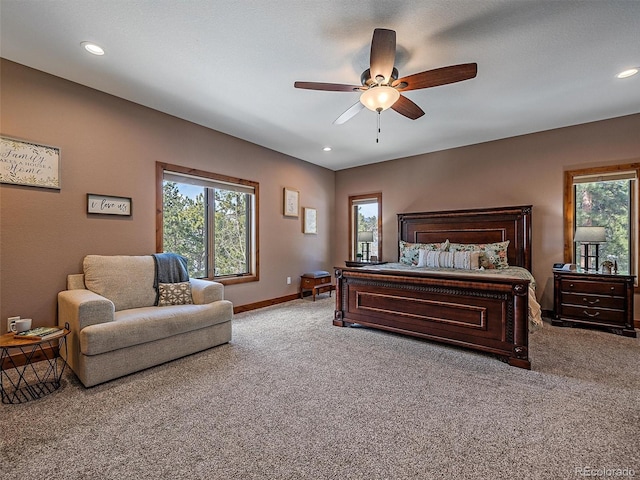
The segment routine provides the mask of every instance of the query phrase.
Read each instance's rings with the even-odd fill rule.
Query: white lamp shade
[[[369,231],[366,231],[362,232],[358,232],[358,242],[373,242],[373,232]]]
[[[400,94],[396,89],[389,86],[381,85],[376,85],[363,92],[360,97],[360,102],[367,108],[373,111],[383,111],[391,107],[399,98]]]
[[[582,227],[577,227],[574,236],[574,241],[584,243],[599,243],[606,242],[605,227],[595,226],[584,226]]]

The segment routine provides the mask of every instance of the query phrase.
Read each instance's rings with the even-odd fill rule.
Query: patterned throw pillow
[[[158,306],[193,304],[190,282],[182,282],[178,283],[159,283],[159,295]]]
[[[418,265],[419,255],[421,249],[429,251],[447,251],[450,242],[447,240],[441,243],[430,243],[426,244],[418,243],[410,243],[401,240],[399,243],[400,249],[399,262],[408,265]]]
[[[507,249],[510,242],[508,239],[507,241],[484,244],[465,244],[451,243],[449,246],[449,251],[481,251],[480,266],[488,269],[499,269],[508,267]]]

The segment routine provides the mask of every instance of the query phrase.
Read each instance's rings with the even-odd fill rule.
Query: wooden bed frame
[[[357,324],[470,348],[495,354],[514,366],[530,369],[528,353],[528,280],[484,276],[480,278],[462,270],[454,275],[443,275],[436,272],[404,272],[378,270],[374,267],[339,267],[335,269],[336,283],[336,307],[333,324],[339,326]],[[445,241],[460,243],[490,243],[510,240],[508,251],[508,265],[523,267],[531,271],[531,206],[398,214],[399,239],[414,243],[433,243]]]

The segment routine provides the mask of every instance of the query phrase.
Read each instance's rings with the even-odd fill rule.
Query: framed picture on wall
[[[308,234],[318,234],[317,227],[317,212],[315,208],[303,207],[303,233]]]
[[[288,187],[284,187],[284,191],[283,195],[284,199],[283,204],[283,215],[290,217],[299,217],[299,191]]]
[[[131,216],[132,212],[132,199],[128,197],[121,197],[92,194],[87,194],[87,213],[94,214]]]
[[[47,188],[60,189],[60,152],[59,148],[4,136],[0,136],[0,183],[12,184]]]

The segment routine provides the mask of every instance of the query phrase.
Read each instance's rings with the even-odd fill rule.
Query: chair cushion
[[[154,289],[155,265],[152,255],[138,256],[113,256],[87,255],[83,261],[84,279],[86,288],[112,301],[117,311],[134,308],[153,306],[156,299],[156,290]]]
[[[149,342],[222,323],[231,320],[233,308],[231,302],[223,300],[215,303],[202,305],[178,305],[159,307],[154,306],[124,310],[116,313],[114,321],[89,326],[80,331],[80,351],[86,355],[97,355],[103,353]]]
[[[320,278],[328,276],[330,276],[330,272],[325,271],[317,270],[319,271],[308,272],[302,275],[302,277],[311,278]]]

